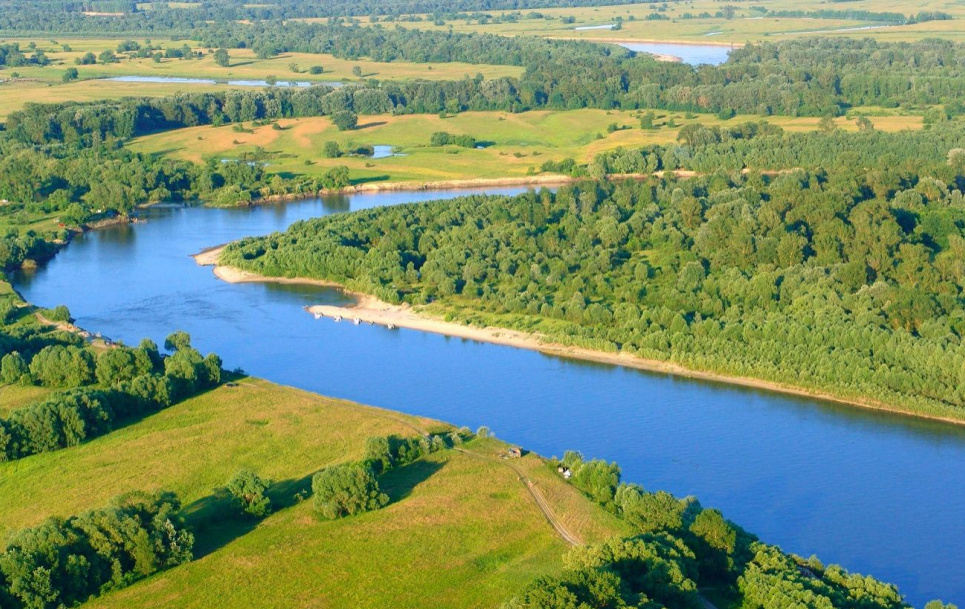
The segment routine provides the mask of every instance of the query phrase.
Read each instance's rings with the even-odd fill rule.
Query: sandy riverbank
[[[495,327],[477,327],[435,318],[407,305],[391,305],[368,295],[358,295],[356,304],[348,306],[315,305],[306,309],[317,317],[339,319],[345,323],[371,324],[394,328],[403,328],[536,351],[553,356],[615,365],[708,381],[718,382],[822,400],[857,407],[965,425],[963,420],[904,411],[879,402],[847,399],[826,393],[754,378],[727,375],[690,369],[674,363],[643,358],[627,353],[614,353],[564,345],[548,341],[536,334]]]
[[[228,283],[267,283],[290,284],[312,285],[342,289],[340,284],[321,280],[292,278],[281,278],[267,277],[233,267],[218,264],[218,259],[226,245],[221,245],[206,249],[192,256],[196,263],[201,266],[214,266],[213,272],[216,277]]]
[[[314,305],[305,309],[319,318],[340,319],[342,323],[373,324],[395,329],[402,328],[541,352],[548,355],[620,366],[713,382],[717,382],[809,398],[867,409],[961,425],[965,425],[965,420],[906,411],[878,401],[843,398],[832,394],[750,377],[735,376],[691,369],[674,363],[644,358],[623,352],[614,353],[554,343],[537,334],[495,327],[481,327],[446,321],[408,305],[392,305],[369,295],[352,292],[337,283],[311,279],[267,277],[232,267],[218,265],[218,259],[225,246],[218,246],[202,251],[192,257],[201,266],[214,266],[213,272],[219,279],[231,283],[257,282],[314,285],[337,288],[354,297],[356,302],[349,306]]]

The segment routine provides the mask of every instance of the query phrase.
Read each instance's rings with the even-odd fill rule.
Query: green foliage
[[[342,110],[333,114],[331,118],[332,122],[340,131],[344,131],[353,129],[357,126],[358,118],[356,114],[349,110]]]
[[[270,500],[265,494],[272,482],[260,477],[252,470],[244,469],[235,474],[226,486],[226,490],[231,496],[241,512],[259,518],[267,516],[271,510]]]
[[[225,67],[225,68],[230,66],[230,57],[228,52],[225,48],[221,48],[216,50],[213,56],[215,63],[221,67]]]
[[[811,566],[782,553],[775,547],[757,543],[754,547],[755,554],[739,579],[739,587],[744,599],[744,607],[751,609],[798,606],[820,609],[838,607],[848,608],[871,607],[902,609],[907,607],[893,585],[881,583],[869,577],[849,574],[838,566],[831,566],[824,570],[813,570]]]
[[[11,384],[30,381],[30,374],[29,367],[26,361],[19,352],[14,351],[4,355],[0,360],[0,382],[7,384]]]
[[[436,147],[449,145],[453,145],[465,148],[475,148],[477,143],[475,137],[468,135],[454,135],[447,132],[436,132],[431,135],[430,145]]]
[[[326,141],[323,146],[323,150],[322,153],[325,158],[336,158],[340,157],[342,153],[338,143],[334,141]]]
[[[328,520],[357,514],[381,508],[388,504],[389,500],[388,496],[381,492],[377,479],[371,469],[361,464],[346,464],[328,467],[314,476],[312,482],[315,510]]]
[[[90,383],[94,380],[95,365],[93,356],[89,350],[72,346],[53,345],[46,347],[33,357],[30,364],[30,371],[33,378],[42,385],[52,387],[76,387]]]
[[[596,460],[584,461],[581,454],[570,451],[564,457],[563,463],[571,472],[570,481],[584,492],[595,502],[606,507],[612,507],[614,496],[620,481],[620,467],[615,463],[608,463],[602,460]]]
[[[829,170],[794,170],[772,176],[718,172],[685,180],[653,178],[642,182],[594,182],[511,197],[481,196],[355,212],[295,223],[285,233],[240,241],[225,248],[223,262],[263,274],[332,280],[390,302],[441,303],[457,316],[479,323],[539,332],[557,342],[608,351],[619,351],[727,374],[756,377],[947,416],[965,407],[961,370],[965,369],[965,304],[963,271],[955,261],[965,255],[965,201],[946,160],[958,131],[921,137],[878,133],[818,135],[802,138],[778,135],[728,140],[729,149],[793,160],[814,154],[835,163]],[[875,153],[907,143],[920,170],[853,169]],[[690,152],[692,167],[719,159]],[[654,151],[663,163],[682,151]]]
[[[167,343],[180,347],[172,356],[162,359],[154,342],[145,339],[136,349],[118,346],[101,353],[95,361],[92,349],[80,346],[81,340],[70,333],[41,338],[28,333],[24,336],[8,335],[4,329],[0,334],[0,381],[27,383],[35,381],[45,386],[74,388],[52,393],[44,401],[12,411],[8,418],[0,420],[0,461],[19,459],[34,454],[66,448],[111,431],[117,421],[156,411],[220,382],[222,360],[213,354],[203,357],[190,345],[188,336],[180,331],[172,334]],[[100,386],[90,386],[96,381]]]
[[[158,492],[153,494],[132,493],[116,498],[109,507],[66,519],[51,519],[35,528],[21,531],[13,537],[0,557],[0,601],[7,597],[10,609],[42,609],[77,605],[108,590],[121,588],[157,572],[185,563],[192,558],[193,536],[184,527],[178,515],[180,503],[172,493]]]
[[[504,605],[504,609],[581,609],[585,608],[608,609],[622,609],[630,606],[622,593],[622,582],[618,576],[612,572],[593,569],[587,569],[576,571],[566,571],[558,576],[547,576],[537,579],[518,596]]]

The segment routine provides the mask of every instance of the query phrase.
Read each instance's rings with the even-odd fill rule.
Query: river
[[[450,191],[366,194],[330,197],[248,209],[154,208],[146,212],[147,223],[106,228],[81,235],[44,268],[15,276],[15,285],[28,300],[42,306],[68,305],[80,326],[132,344],[147,336],[160,343],[175,328],[190,332],[198,349],[220,353],[227,367],[316,392],[471,426],[488,425],[501,437],[545,455],[561,455],[567,448],[620,463],[625,479],[681,496],[694,495],[767,541],[804,556],[814,553],[824,560],[898,584],[915,606],[935,598],[965,603],[965,572],[960,563],[965,532],[965,428],[847,407],[756,390],[551,357],[535,352],[416,332],[314,319],[301,308],[308,304],[345,302],[341,293],[325,288],[287,285],[223,283],[189,257],[202,249],[242,237],[282,230],[295,220],[381,205],[390,205],[464,194]]]

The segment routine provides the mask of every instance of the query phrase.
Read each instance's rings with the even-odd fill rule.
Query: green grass
[[[0,417],[5,416],[12,411],[42,401],[54,390],[49,388],[31,386],[9,385],[0,385]]]
[[[392,434],[407,435],[444,426],[437,422],[323,397],[253,379],[244,379],[235,387],[221,387],[84,445],[0,465],[0,538],[52,515],[63,516],[106,504],[113,495],[133,489],[169,488],[184,498],[190,523],[210,522],[213,491],[241,467],[250,467],[276,482],[271,491],[279,510],[259,524],[241,521],[212,524],[198,532],[199,559],[89,603],[94,607],[275,607],[280,606],[339,607],[493,607],[540,575],[557,572],[566,546],[543,516],[509,462],[498,458],[507,445],[495,440],[476,440],[466,445],[473,455],[447,450],[386,474],[381,482],[393,501],[383,510],[336,521],[322,521],[315,516],[310,501],[292,503],[293,491],[306,487],[312,473],[331,464],[359,459],[367,437]],[[535,454],[511,462],[533,481],[566,527],[589,543],[627,532],[626,526],[588,500],[548,468]]]
[[[638,113],[587,109],[570,111],[538,111],[516,114],[497,112],[463,113],[443,119],[435,115],[361,116],[358,129],[339,133],[326,117],[280,120],[281,132],[269,126],[255,128],[252,133],[238,133],[233,126],[185,128],[135,139],[129,147],[140,152],[165,155],[201,163],[208,158],[236,158],[259,147],[266,151],[267,171],[286,175],[297,174],[318,175],[336,165],[346,165],[354,182],[438,181],[487,178],[520,177],[537,170],[546,161],[571,157],[585,163],[601,152],[619,147],[631,148],[652,144],[666,144],[675,141],[680,127],[693,121],[712,126],[724,123],[712,115],[699,115],[687,120],[683,113],[657,112],[656,130],[640,130]],[[338,141],[344,148],[350,145],[391,145],[405,155],[378,159],[359,157],[323,158],[321,151],[326,140]],[[436,131],[470,135],[491,145],[484,149],[428,146],[431,134]],[[893,130],[922,127],[920,116],[881,116],[872,119],[878,129]],[[767,117],[768,121],[790,131],[817,130],[818,118]],[[841,128],[856,129],[854,122],[841,117],[837,122]],[[612,123],[630,128],[609,133],[607,127]],[[762,117],[737,116],[729,124]],[[677,122],[675,129],[664,126],[671,117]]]

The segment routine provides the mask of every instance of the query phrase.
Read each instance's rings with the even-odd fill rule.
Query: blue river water
[[[300,219],[382,205],[391,205],[465,194],[453,191],[368,194],[330,197],[249,209],[155,208],[146,212],[147,223],[102,229],[81,236],[43,268],[16,276],[15,285],[27,299],[41,306],[68,305],[80,326],[130,344],[149,336],[159,343],[174,328],[189,331],[200,350],[219,352],[228,368],[240,367],[253,375],[325,394],[471,426],[488,425],[501,437],[548,456],[575,448],[586,455],[619,462],[625,479],[682,496],[694,495],[765,540],[804,556],[812,555],[894,583],[919,607],[932,598],[965,604],[965,571],[960,563],[965,532],[965,428],[868,411],[767,392],[543,355],[536,352],[411,331],[317,320],[302,310],[305,305],[346,301],[339,291],[309,286],[223,283],[189,257],[202,249],[246,236],[281,230]]]
[[[703,64],[718,65],[726,61],[731,50],[729,45],[698,44],[626,42],[619,45],[638,53],[646,53],[679,57],[683,63],[695,65]]]

